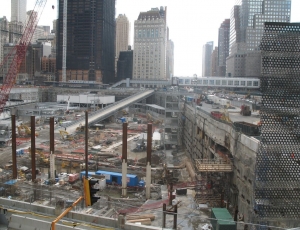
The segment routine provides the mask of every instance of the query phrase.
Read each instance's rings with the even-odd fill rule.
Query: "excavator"
[[[22,124],[17,127],[19,136],[29,136],[31,135],[31,131],[28,126],[27,126],[23,124]],[[38,132],[35,132],[35,135],[36,137],[40,135],[39,134]],[[25,131],[22,131],[23,130]]]
[[[154,124],[162,124],[163,122],[163,121],[158,119],[154,119],[151,114],[147,113],[147,120],[153,123]]]
[[[71,135],[67,132],[63,130],[59,130],[61,137],[63,140],[67,140],[72,141],[74,140],[74,136]]]

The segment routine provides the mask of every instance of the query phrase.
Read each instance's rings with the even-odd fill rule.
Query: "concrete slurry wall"
[[[259,141],[252,137],[247,136],[239,132],[235,131],[231,124],[219,121],[211,117],[209,113],[199,110],[196,113],[196,128],[193,128],[192,120],[195,118],[195,110],[191,105],[186,105],[186,109],[184,112],[186,119],[185,125],[189,127],[184,133],[185,136],[193,137],[188,131],[193,132],[194,129],[196,133],[194,136],[197,141],[191,140],[192,143],[196,143],[197,152],[196,155],[200,158],[201,154],[205,158],[210,158],[211,152],[207,149],[212,141],[227,148],[233,156],[233,173],[230,175],[232,183],[239,192],[235,195],[232,190],[231,198],[233,199],[237,199],[239,213],[244,215],[245,220],[252,220],[253,210],[253,192],[255,177],[255,170],[256,154],[258,150]],[[202,131],[204,126],[204,138],[197,134],[197,128],[201,129]],[[187,147],[188,155],[193,156],[191,150]],[[225,146],[225,136],[229,141],[229,145]],[[231,200],[232,205],[235,201]]]
[[[38,217],[32,216],[28,216],[17,213],[18,214],[8,212],[7,215],[12,223],[8,225],[14,229],[30,230],[35,229],[37,230],[50,229],[51,223],[57,215],[54,207],[50,207],[19,201],[2,198],[0,196],[0,203],[2,207],[6,207],[9,209],[13,209],[15,210],[33,212],[45,215],[53,216],[53,219],[51,218],[44,220]],[[122,229],[120,226],[120,220],[116,219],[99,216],[75,212],[71,211],[65,216],[66,220],[74,222],[81,221],[90,224],[100,225],[117,229],[133,230],[152,229],[158,230],[162,228],[157,227],[141,225],[131,224],[126,223]],[[67,229],[71,229],[67,226],[58,224],[57,229],[62,230]],[[86,228],[75,228],[78,229],[88,229]]]

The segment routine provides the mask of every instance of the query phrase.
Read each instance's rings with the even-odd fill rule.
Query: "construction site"
[[[57,87],[27,87],[15,85],[17,72],[26,54],[26,50],[38,21],[37,16],[47,2],[42,0],[29,18],[22,37],[10,54],[11,64],[1,86],[0,101],[0,140],[1,144],[0,153],[1,162],[0,169],[0,228],[7,229],[179,229],[247,229],[298,228],[300,213],[299,190],[299,53],[294,52],[295,48],[299,49],[299,24],[267,23],[261,46],[264,73],[260,79],[245,78],[217,79],[206,77],[174,81],[138,80],[134,82],[135,88],[129,88],[129,80],[125,81],[126,88],[114,88],[124,86],[124,80],[106,89],[71,89],[64,84]],[[62,52],[62,81],[66,83],[66,62],[65,55],[66,41],[64,41]],[[64,16],[68,11],[64,5]],[[62,26],[64,34],[67,26]],[[269,47],[273,43],[276,49]],[[270,71],[274,76],[270,80]]]

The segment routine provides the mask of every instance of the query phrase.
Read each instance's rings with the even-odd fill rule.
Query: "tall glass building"
[[[27,0],[11,0],[11,21],[14,22],[23,22],[21,23],[25,24],[26,18],[26,14]]]
[[[260,44],[264,29],[264,22],[290,22],[291,8],[291,0],[237,0],[235,5],[232,10],[230,21],[230,54],[226,60],[226,76],[233,77],[256,77],[260,76],[261,72],[260,68],[261,64]]]
[[[233,35],[239,32],[240,38],[237,42],[246,42],[246,50],[255,50],[259,45],[263,34],[265,22],[290,22],[291,6],[291,0],[237,0],[236,5],[233,9],[233,13],[231,15],[231,25],[234,26],[233,23],[236,23],[234,27],[231,28],[231,35]],[[235,37],[231,36],[231,45]]]
[[[115,1],[97,0],[74,0],[68,1],[67,14],[67,51],[66,58],[66,80],[78,80],[102,82],[106,84],[113,82],[115,78]],[[64,0],[59,0],[59,4],[57,26],[57,31],[56,35],[57,39],[57,80],[61,81],[62,77],[63,29],[63,4]]]

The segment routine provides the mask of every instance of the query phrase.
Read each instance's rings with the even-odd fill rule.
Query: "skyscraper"
[[[173,41],[168,39],[167,43],[167,47],[166,64],[166,78],[169,79],[174,76],[174,43]]]
[[[291,0],[239,0],[237,6],[234,6],[231,16],[230,48],[230,55],[226,61],[226,68],[227,76],[236,77],[258,77],[261,73],[261,63],[260,44],[264,29],[264,22],[290,22],[291,6]]]
[[[12,21],[22,22],[24,24],[26,20],[26,14],[27,0],[11,0],[11,21],[14,22]]]
[[[130,32],[130,24],[128,19],[124,13],[124,15],[120,14],[116,20],[116,53],[115,55],[117,59],[118,59],[120,51],[127,51],[128,49],[129,42],[130,36],[129,38]]]
[[[218,65],[217,75],[214,76],[225,76],[226,72],[226,59],[229,55],[229,47],[230,27],[230,19],[225,19],[221,25],[218,32],[218,56],[217,67]]]
[[[202,77],[211,76],[212,62],[213,43],[213,42],[214,41],[209,41],[211,42],[207,42],[204,46],[203,44],[202,53]]]
[[[159,8],[153,8],[149,11],[140,13],[138,18],[134,24],[134,42],[133,73],[133,79],[167,79],[166,72],[167,33],[167,24],[166,20],[167,14],[167,8],[161,7]]]
[[[116,33],[115,52],[115,69],[117,74],[117,64],[119,57],[121,51],[127,51],[129,45],[130,35],[130,24],[128,19],[125,14],[119,14],[118,18],[116,20]]]
[[[211,55],[211,75],[209,76],[217,76],[219,75],[218,70],[218,47],[215,47]]]
[[[112,82],[115,76],[115,20],[115,0],[74,0],[72,1],[68,1],[67,14],[67,35],[66,80],[77,80],[94,81],[106,83],[106,84]],[[57,36],[57,78],[60,82],[62,78],[62,55],[63,49],[62,45],[63,41],[63,4],[64,0],[59,0],[59,9],[56,32]]]

